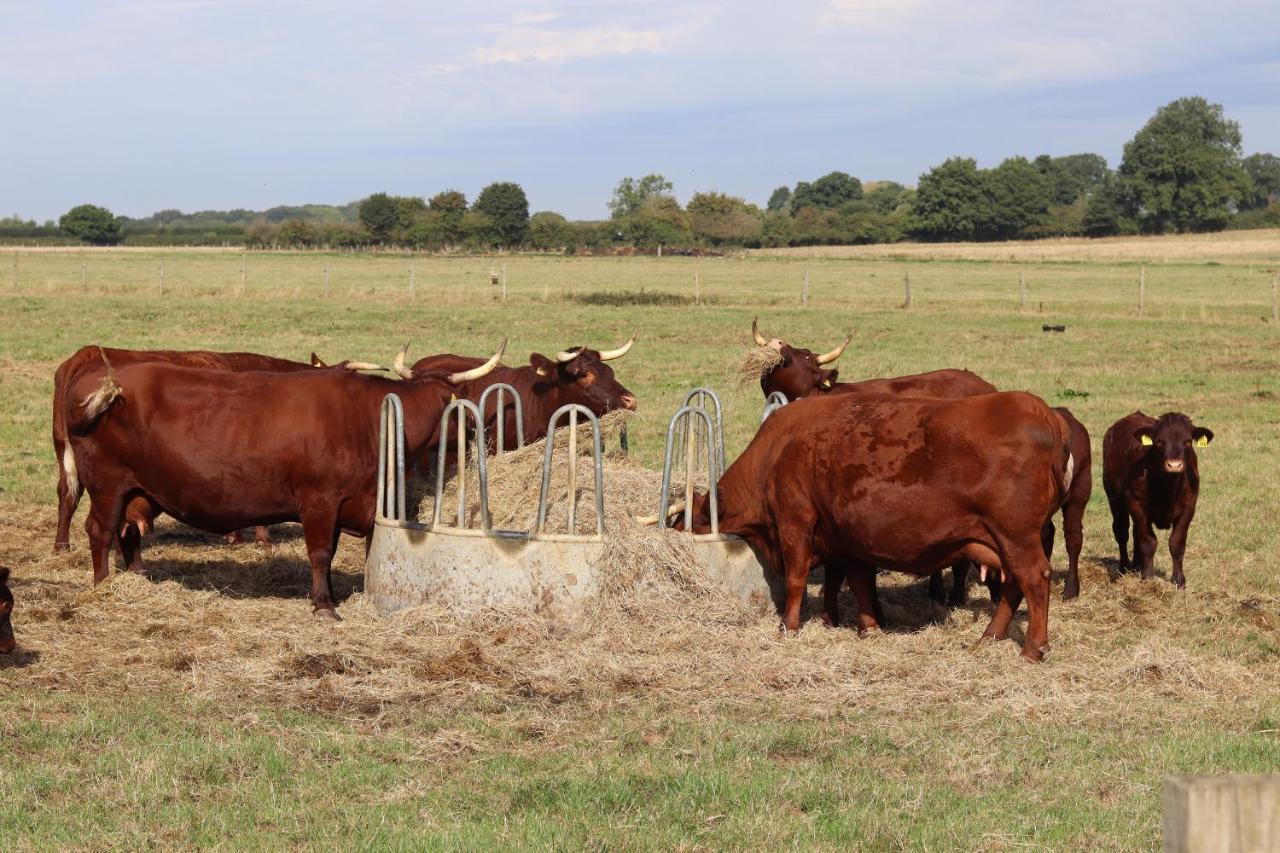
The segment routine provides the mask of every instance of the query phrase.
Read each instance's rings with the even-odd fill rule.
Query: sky
[[[209,0],[82,2],[0,0],[0,214],[52,220],[77,203],[94,203],[135,218],[162,209],[260,209],[280,204],[345,203],[378,191],[426,197],[452,187],[472,198],[489,182],[512,179],[526,188],[532,210],[555,210],[575,219],[605,218],[612,189],[623,176],[666,175],[683,202],[696,191],[719,190],[763,204],[773,189],[840,170],[864,179],[914,183],[929,167],[958,154],[992,167],[1008,156],[1097,152],[1118,166],[1124,145],[1162,103],[1195,94],[1221,104],[1242,127],[1245,152],[1280,152],[1280,4],[1274,0],[1051,2],[1036,0],[785,0],[781,2],[376,2]]]

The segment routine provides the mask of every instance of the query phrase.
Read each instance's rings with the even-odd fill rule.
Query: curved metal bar
[[[779,391],[774,391],[767,396],[765,406],[763,410],[760,423],[762,423],[775,411],[779,408],[788,404],[788,400],[785,394]]]
[[[688,392],[684,399],[683,406],[695,406],[706,409],[705,400],[710,397],[714,407],[715,418],[714,422],[715,426],[714,434],[716,439],[717,461],[720,471],[726,470],[726,461],[723,436],[723,409],[721,401],[716,392],[708,387],[698,387]],[[683,439],[687,442],[690,437],[688,429]],[[712,447],[709,441],[708,447]],[[697,398],[697,402],[693,401]]]
[[[380,419],[376,513],[379,518],[400,522],[406,521],[405,493],[403,407],[399,396],[393,393],[385,396],[380,411]]]
[[[468,399],[455,399],[444,409],[439,422],[436,491],[432,519],[432,527],[440,525],[442,500],[444,492],[444,474],[449,432],[449,416],[457,410],[457,446],[456,461],[458,476],[458,504],[455,527],[466,528],[465,510],[466,506],[466,419],[469,414],[474,421],[476,428],[476,452],[480,497],[482,529],[489,530],[491,526],[488,498],[487,469],[487,455],[484,424],[479,408]]]
[[[502,454],[505,450],[504,432],[505,428],[504,405],[504,394],[510,394],[515,411],[516,441],[515,449],[523,448],[525,442],[523,426],[523,406],[521,398],[515,387],[507,383],[494,383],[486,388],[479,398],[478,407],[481,414],[485,413],[488,399],[492,393],[496,395],[495,406],[496,427],[495,432],[495,454]]]
[[[702,406],[686,405],[677,411],[670,420],[667,432],[660,500],[658,527],[666,528],[669,509],[673,451],[678,426],[681,420],[697,416],[703,419],[706,429],[708,447],[712,447],[714,440],[714,428],[711,416]],[[718,477],[716,463],[716,454],[708,453],[709,481],[708,485],[711,533],[719,534],[718,515]],[[685,527],[687,532],[692,532],[692,482],[690,461],[686,469]]]
[[[593,442],[593,457],[595,481],[595,502],[597,517],[597,535],[604,535],[604,513],[601,429],[598,418],[587,408],[578,404],[566,404],[555,411],[549,421],[544,456],[542,478],[535,535],[543,534],[546,521],[548,496],[557,423],[562,416],[569,415],[569,526],[568,532],[575,535],[576,505],[576,445],[577,417],[584,414],[592,426]]]

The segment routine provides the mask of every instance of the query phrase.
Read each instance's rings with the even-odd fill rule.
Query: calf
[[[7,567],[0,567],[0,654],[7,654],[12,652],[16,645],[11,619],[11,615],[14,608],[14,597],[8,586],[10,571]]]
[[[1156,419],[1137,411],[1118,420],[1105,433],[1103,445],[1104,485],[1113,519],[1112,529],[1118,546],[1121,572],[1139,567],[1145,580],[1153,577],[1153,559],[1157,543],[1154,528],[1171,529],[1168,544],[1173,563],[1172,582],[1179,588],[1185,587],[1183,559],[1188,531],[1195,512],[1200,484],[1195,447],[1206,447],[1214,439],[1212,430],[1197,426],[1185,414],[1170,412]],[[1129,525],[1132,520],[1135,543],[1132,563],[1128,553]]]

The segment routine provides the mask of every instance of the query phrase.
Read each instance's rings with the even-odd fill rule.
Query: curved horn
[[[843,353],[847,347],[852,337],[852,332],[846,337],[845,341],[836,348],[825,354],[816,357],[817,364],[824,365],[838,359]]]
[[[556,360],[560,363],[566,363],[572,361],[586,347],[578,347],[571,350],[560,351],[556,356]]]
[[[397,375],[404,379],[409,379],[413,378],[412,372],[405,367],[405,360],[410,344],[408,340],[395,357],[393,361],[393,368]]]
[[[638,331],[635,331],[627,342],[619,348],[611,350],[603,351],[600,354],[601,361],[606,361],[618,359],[626,355],[637,339]]]
[[[346,361],[343,366],[348,370],[355,371],[384,371],[388,368],[386,368],[374,363],[359,361]]]
[[[757,318],[753,318],[752,327],[752,333],[755,343],[759,346],[763,347],[767,346],[769,342],[758,330],[757,323]]]
[[[491,372],[498,364],[505,351],[508,339],[504,338],[495,354],[485,363],[475,368],[465,371],[450,374],[447,381],[451,384],[456,384],[480,378]]]

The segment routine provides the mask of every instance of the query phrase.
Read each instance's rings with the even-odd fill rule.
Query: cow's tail
[[[119,383],[112,367],[104,352],[99,348],[100,355],[107,371],[96,388],[81,400],[80,406],[83,410],[73,421],[69,421],[68,428],[74,427],[75,431],[80,432],[90,427],[109,410],[113,403],[123,395],[123,389]],[[66,463],[66,456],[64,452],[64,467]]]
[[[78,471],[70,442],[69,441],[64,444],[61,462],[65,476],[69,495],[77,495],[79,492]]]

